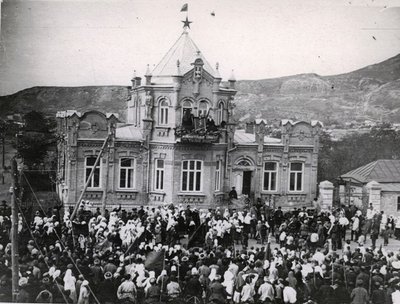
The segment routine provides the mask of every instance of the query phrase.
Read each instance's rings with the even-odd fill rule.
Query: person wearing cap
[[[100,264],[100,259],[96,257],[95,259],[94,257],[94,263],[90,268],[90,269],[92,276],[92,281],[94,286],[98,286],[104,275],[104,273],[103,269]]]

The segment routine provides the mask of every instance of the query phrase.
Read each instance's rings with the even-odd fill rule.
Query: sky
[[[140,76],[145,73],[147,64],[156,65],[181,34],[186,13],[180,11],[183,4],[188,3],[188,17],[192,21],[190,35],[211,65],[218,62],[223,79],[229,78],[232,68],[237,79],[263,79],[305,73],[316,73],[322,75],[330,75],[348,72],[385,60],[400,53],[400,0],[188,0],[69,0],[33,1],[3,0],[1,8],[0,73],[0,95],[11,94],[19,90],[36,86],[128,85],[135,69]]]

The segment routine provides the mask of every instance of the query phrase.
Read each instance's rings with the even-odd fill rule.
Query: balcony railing
[[[178,126],[175,130],[175,135],[181,139],[181,142],[194,143],[213,143],[218,142],[220,136],[226,124],[222,122],[220,126],[216,126],[213,120],[205,117],[197,117],[191,116],[190,119],[184,120],[181,126]]]

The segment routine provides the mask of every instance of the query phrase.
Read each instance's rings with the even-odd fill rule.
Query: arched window
[[[162,125],[167,125],[168,123],[168,102],[164,99],[163,98],[160,102],[159,117],[159,124]]]
[[[185,100],[182,104],[182,125],[192,124],[192,116],[191,118],[192,110],[192,104],[189,100]]]
[[[135,124],[138,126],[140,126],[140,116],[141,112],[140,114],[141,106],[141,100],[139,97],[136,102],[136,109],[135,107],[136,112],[135,115],[136,113]]]
[[[202,100],[201,102],[200,100],[198,111],[198,117],[205,117],[208,113],[208,102],[204,100]]]
[[[220,125],[221,124],[223,120],[223,116],[224,106],[223,102],[221,102],[218,104],[217,115],[217,125]]]
[[[239,166],[243,166],[247,167],[251,166],[250,162],[248,160],[242,159],[244,160],[240,160],[237,164]]]

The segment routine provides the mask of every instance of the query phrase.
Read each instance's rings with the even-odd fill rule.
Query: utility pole
[[[11,241],[12,247],[11,245],[12,257],[12,298],[13,302],[17,302],[17,298],[19,291],[18,280],[19,282],[19,266],[18,262],[19,258],[18,247],[18,215],[16,195],[20,189],[17,188],[18,174],[17,163],[15,158],[12,158],[11,169],[12,184],[10,189],[11,197],[12,224],[11,235]]]

